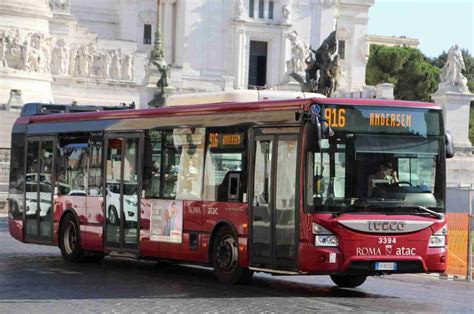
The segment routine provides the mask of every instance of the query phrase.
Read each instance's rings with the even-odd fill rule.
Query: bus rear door
[[[253,175],[251,175],[250,202],[251,211],[250,218],[250,267],[278,270],[296,270],[297,240],[297,205],[297,171],[298,133],[291,134],[290,130],[278,129],[278,133],[271,133],[271,130],[260,129],[254,131],[253,148]]]

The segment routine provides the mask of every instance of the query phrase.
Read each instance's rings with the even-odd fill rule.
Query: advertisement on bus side
[[[174,243],[182,243],[183,210],[183,201],[175,200],[151,200],[150,233],[150,240],[152,241]]]

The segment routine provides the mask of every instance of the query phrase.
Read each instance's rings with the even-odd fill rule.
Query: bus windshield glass
[[[441,135],[441,114],[435,110],[411,108],[338,106],[333,105],[323,107],[321,111],[325,121],[330,124],[335,134],[321,141],[321,150],[307,152],[306,202],[308,210],[312,212],[330,212],[334,213],[351,212],[415,213],[426,214],[430,211],[444,212],[444,205],[442,181],[444,177],[444,159],[440,157],[441,144],[444,139]]]

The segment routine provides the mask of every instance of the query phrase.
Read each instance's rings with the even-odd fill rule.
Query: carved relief
[[[122,61],[122,68],[121,79],[127,81],[131,81],[133,78],[133,60],[131,56],[129,55],[124,55]]]
[[[321,0],[321,2],[325,8],[332,8],[337,2],[337,0]]]
[[[70,1],[68,0],[49,0],[49,6],[52,11],[58,11],[65,12],[69,12],[70,8]]]
[[[245,9],[244,5],[243,0],[234,0],[236,1],[235,8],[235,15],[236,19],[241,20],[245,19]]]
[[[21,33],[15,29],[13,30],[0,30],[0,70],[4,68],[30,72],[77,77],[104,79],[105,80],[129,81],[133,80],[133,54],[123,54],[121,49],[97,51],[96,45],[93,43],[77,45],[70,45],[66,39],[46,35],[40,32],[30,33]]]
[[[68,74],[69,58],[69,51],[67,43],[64,39],[60,39],[55,42],[52,52],[52,61],[51,68],[52,74],[66,75]]]
[[[291,8],[292,5],[290,0],[289,2],[282,5],[282,10],[281,15],[282,19],[282,23],[286,24],[290,24],[291,22],[291,17],[292,13]]]

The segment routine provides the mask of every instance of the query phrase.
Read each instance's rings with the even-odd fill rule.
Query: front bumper
[[[338,273],[364,275],[393,274],[398,273],[442,273],[446,271],[447,265],[447,257],[448,253],[446,248],[428,248],[424,256],[395,256],[391,255],[361,256],[345,256],[343,252],[337,247],[333,247],[322,248],[316,247],[311,243],[300,243],[299,250],[299,271],[311,274],[333,274]],[[397,262],[397,269],[394,271],[385,270],[381,271],[375,269],[375,262]]]

